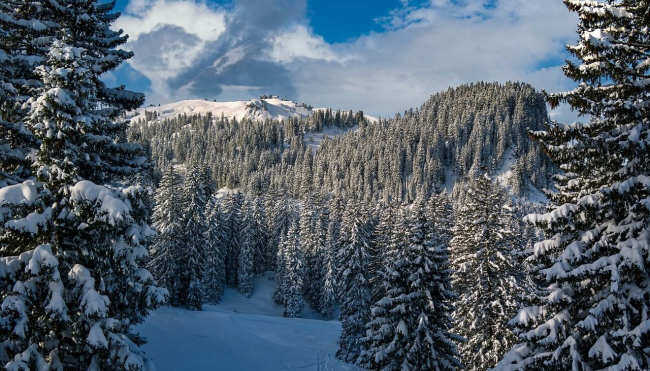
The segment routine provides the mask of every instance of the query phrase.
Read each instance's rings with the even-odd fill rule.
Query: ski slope
[[[227,289],[222,302],[215,306],[208,305],[201,311],[190,311],[180,308],[165,307],[153,312],[147,320],[135,329],[149,340],[142,348],[154,361],[157,371],[208,371],[212,370],[229,371],[267,371],[282,370],[331,371],[358,370],[357,367],[343,363],[336,358],[337,342],[341,329],[339,321],[323,321],[319,315],[307,307],[303,313],[304,318],[292,319],[282,317],[283,310],[272,301],[274,286],[273,273],[268,273],[256,280],[252,297],[246,299],[235,290]]]

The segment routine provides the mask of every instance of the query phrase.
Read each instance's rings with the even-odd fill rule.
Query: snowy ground
[[[273,303],[272,296],[275,281],[269,279],[273,273],[268,273],[256,281],[253,296],[247,299],[234,290],[227,290],[223,300],[219,305],[205,306],[203,311],[198,312],[166,307],[153,312],[145,323],[135,328],[150,341],[142,348],[154,361],[158,371],[186,371],[202,370],[239,371],[308,370],[321,371],[358,370],[354,366],[342,363],[335,356],[340,329],[339,321],[322,321],[319,315],[308,308],[304,311],[302,319],[290,319],[282,317],[282,308]]]

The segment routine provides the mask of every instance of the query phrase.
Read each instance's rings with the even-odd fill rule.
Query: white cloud
[[[225,29],[225,11],[209,7],[206,3],[187,0],[131,0],[125,14],[118,18],[114,24],[115,29],[124,29],[130,36],[130,41],[136,41],[141,34],[150,32],[156,28],[165,25],[173,25],[183,28],[186,32],[195,35],[204,41],[216,40]]]
[[[336,55],[330,46],[321,36],[313,34],[313,32],[304,25],[297,25],[285,30],[274,38],[270,55],[272,61],[284,63],[289,62],[296,58],[302,58],[319,59],[329,61],[337,60],[341,61],[344,57]]]
[[[180,88],[172,92],[164,81],[192,66],[208,42],[216,40],[226,29],[225,11],[211,7],[205,3],[186,0],[131,0],[124,14],[112,26],[116,29],[124,29],[130,36],[125,49],[135,51],[135,56],[128,63],[152,82],[151,91],[147,92],[148,100],[167,101],[180,98],[182,93],[188,92]]]

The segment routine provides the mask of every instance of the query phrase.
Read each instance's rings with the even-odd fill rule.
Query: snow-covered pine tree
[[[334,312],[334,307],[336,300],[335,268],[333,252],[328,249],[324,251],[324,263],[325,273],[323,279],[323,284],[319,307],[320,307],[320,312],[324,318],[329,319],[333,318]]]
[[[431,221],[439,236],[448,247],[453,236],[454,220],[454,210],[449,196],[445,189],[441,192],[432,194],[429,199],[426,206],[428,215],[432,218]]]
[[[207,204],[206,194],[202,182],[201,166],[195,164],[187,172],[182,191],[184,214],[181,219],[181,228],[183,233],[181,239],[182,254],[177,263],[179,267],[177,275],[178,295],[178,305],[184,305],[193,310],[201,310],[205,300],[205,291],[204,287],[206,270],[206,249],[207,245],[206,236],[207,226],[205,213]]]
[[[215,304],[220,301],[224,293],[225,277],[225,266],[224,259],[225,253],[226,239],[224,230],[225,225],[219,203],[216,197],[212,196],[209,201],[206,210],[207,217],[206,224],[206,268],[204,284],[204,290],[206,303]]]
[[[254,196],[254,197],[251,207],[251,222],[254,223],[256,241],[255,242],[256,246],[255,251],[259,253],[254,258],[254,273],[259,275],[265,272],[271,264],[266,260],[268,255],[267,251],[269,238],[268,223],[268,218],[262,196]]]
[[[304,302],[302,294],[303,280],[303,260],[300,243],[298,222],[297,221],[292,224],[287,233],[286,239],[284,243],[284,260],[285,264],[284,277],[285,294],[284,307],[284,316],[292,318],[300,317],[304,306]]]
[[[373,305],[366,335],[363,339],[364,345],[359,364],[371,370],[454,370],[461,367],[454,341],[458,337],[450,333],[453,294],[451,290],[447,252],[447,247],[433,228],[427,216],[424,202],[417,200],[407,221],[404,220],[404,213],[400,213],[400,220],[397,224],[404,227],[406,241],[404,246],[400,243],[391,246],[390,259],[386,261],[383,270],[386,288],[386,296]]]
[[[461,205],[457,215],[455,233],[451,243],[452,264],[454,269],[452,278],[454,290],[458,293],[454,315],[455,322],[454,331],[466,339],[458,345],[464,367],[469,370],[485,370],[497,364],[501,358],[516,342],[516,336],[506,324],[517,313],[520,290],[523,286],[519,279],[516,256],[512,254],[512,234],[509,229],[511,216],[504,212],[503,206],[506,202],[502,190],[485,174],[473,177],[467,182],[465,203]]]
[[[547,240],[536,243],[530,259],[543,267],[540,272],[546,283],[547,295],[539,305],[523,309],[511,322],[522,327],[522,344],[512,349],[499,365],[498,369],[615,370],[646,370],[650,368],[650,229],[650,209],[647,201],[650,194],[650,120],[650,33],[650,3],[646,0],[628,0],[597,2],[566,0],[564,5],[579,15],[578,43],[567,48],[580,62],[568,62],[564,69],[566,75],[580,84],[574,91],[548,96],[551,107],[565,101],[580,113],[591,115],[589,123],[567,125],[553,124],[545,131],[531,133],[547,154],[565,173],[555,177],[557,192],[548,193],[551,203],[549,213],[529,215],[526,220],[545,230]]]
[[[222,197],[221,202],[221,210],[223,214],[222,219],[224,223],[224,254],[225,276],[226,284],[230,287],[237,287],[238,280],[237,276],[239,260],[239,252],[241,248],[242,211],[243,201],[243,195],[239,192],[229,192]]]
[[[288,289],[286,275],[287,277],[286,266],[287,268],[286,257],[286,246],[288,242],[286,233],[281,236],[278,248],[275,266],[275,278],[276,286],[273,297],[275,302],[280,305],[284,306],[286,302]]]
[[[277,262],[277,257],[279,253],[279,247],[281,239],[287,232],[292,223],[299,218],[298,213],[292,199],[285,193],[280,192],[276,193],[274,191],[275,200],[269,202],[272,206],[269,217],[270,231],[270,235],[268,253],[273,255],[274,262]]]
[[[375,303],[385,296],[386,292],[384,283],[385,279],[383,270],[388,258],[389,250],[393,241],[393,232],[403,233],[402,224],[395,230],[397,214],[395,205],[380,203],[380,219],[373,229],[372,236],[372,245],[374,248],[370,257],[369,269],[370,275],[370,283],[372,290],[371,302]]]
[[[238,288],[240,292],[247,297],[251,296],[253,288],[253,284],[255,276],[255,263],[256,257],[260,255],[260,251],[257,250],[258,246],[258,239],[256,226],[256,222],[253,218],[253,204],[254,200],[249,196],[245,196],[244,203],[242,209],[242,228],[240,232],[240,238],[241,244],[238,259]]]
[[[264,250],[264,259],[266,263],[265,270],[271,271],[276,270],[276,263],[278,251],[278,247],[280,242],[280,237],[275,235],[276,219],[276,203],[277,203],[281,193],[273,189],[269,189],[263,196],[264,208],[266,212],[266,229],[268,233],[267,245]]]
[[[355,363],[360,355],[362,346],[361,339],[365,333],[365,326],[368,321],[370,310],[370,289],[368,281],[369,247],[370,232],[367,227],[365,216],[361,206],[358,202],[350,200],[346,207],[341,227],[341,245],[336,257],[337,263],[337,279],[340,290],[341,309],[340,316],[342,328],[337,355],[339,359],[349,363]]]
[[[303,296],[304,299],[313,309],[318,310],[320,292],[319,288],[320,280],[320,270],[317,261],[319,257],[317,254],[317,246],[315,236],[315,225],[317,221],[317,213],[313,195],[308,194],[303,202],[300,211],[300,219],[299,230],[300,244],[305,265],[304,270],[305,275],[304,279]]]
[[[168,290],[170,303],[174,305],[178,305],[179,294],[177,285],[178,269],[178,263],[185,253],[181,249],[181,238],[183,234],[180,223],[182,218],[179,193],[180,187],[180,178],[172,166],[168,166],[165,170],[155,195],[155,203],[153,217],[153,226],[157,232],[151,251],[151,259],[148,266],[160,285]]]
[[[338,272],[340,271],[339,266],[338,255],[341,249],[341,225],[343,217],[344,207],[344,203],[340,197],[334,196],[328,203],[330,214],[330,220],[328,226],[326,238],[326,249],[330,251],[332,261],[333,265],[334,275],[333,281],[335,285],[335,293],[336,301],[340,303],[340,298],[341,290],[339,286],[339,281]]]
[[[319,312],[321,311],[320,304],[323,291],[324,277],[326,273],[324,263],[325,258],[327,227],[329,223],[329,216],[325,214],[325,220],[323,220],[326,208],[324,204],[320,198],[311,194],[308,199],[304,201],[301,211],[300,224],[300,239],[305,265],[304,271],[305,275],[304,280],[304,299],[313,309]]]
[[[21,119],[39,146],[32,156],[26,157],[34,178],[0,189],[0,204],[9,209],[22,204],[39,204],[38,209],[25,216],[20,213],[3,214],[2,235],[22,236],[3,245],[5,258],[0,259],[2,287],[12,287],[4,294],[0,317],[0,341],[4,350],[2,361],[8,369],[64,369],[146,370],[153,367],[138,347],[144,339],[132,333],[132,326],[142,322],[149,311],[165,301],[166,290],[155,287],[151,274],[142,267],[148,259],[147,247],[153,234],[145,219],[147,213],[134,209],[143,204],[140,199],[147,190],[135,183],[129,187],[121,182],[149,166],[140,145],[124,143],[126,123],[118,120],[123,111],[138,108],[144,96],[121,89],[108,88],[99,78],[133,55],[118,48],[127,38],[109,28],[119,14],[111,12],[115,3],[63,0],[57,2],[39,3],[27,25],[48,24],[47,36],[37,41],[48,50],[43,59],[31,59],[40,65],[33,70],[31,98],[23,105],[30,113]],[[32,2],[24,2],[25,7],[35,6]],[[2,11],[8,9],[3,1]]]

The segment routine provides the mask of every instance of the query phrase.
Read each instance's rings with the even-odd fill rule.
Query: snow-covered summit
[[[231,102],[219,102],[203,100],[186,100],[158,106],[150,106],[141,108],[131,113],[130,117],[133,119],[144,118],[145,112],[156,112],[159,118],[173,118],[180,114],[207,114],[209,111],[214,116],[219,117],[223,114],[227,118],[240,120],[247,118],[258,120],[273,119],[281,120],[291,117],[307,117],[312,115],[314,111],[310,106],[276,98],[263,99],[243,100]]]

